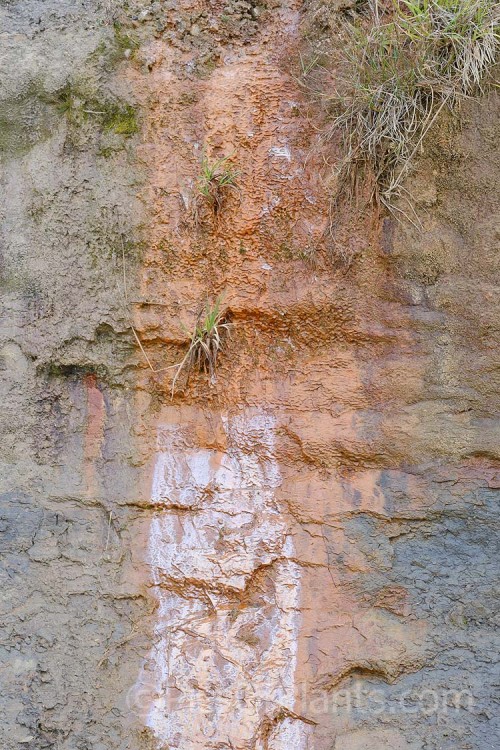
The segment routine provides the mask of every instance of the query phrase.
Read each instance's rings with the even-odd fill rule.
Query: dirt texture
[[[442,116],[407,183],[421,227],[372,211],[343,215],[333,242],[328,184],[336,149],[322,138],[323,114],[300,83],[300,53],[318,7],[298,2],[68,2],[0,2],[1,364],[2,374],[0,542],[1,557],[0,742],[4,750],[207,750],[486,750],[497,746],[495,637],[498,491],[500,484],[498,408],[498,94],[464,104],[459,121]],[[181,372],[171,393],[175,366],[185,356],[199,314],[218,297],[229,324],[214,383],[202,371]],[[229,157],[239,176],[216,212],[199,197],[202,158]],[[353,260],[349,268],[338,259],[338,242]]]

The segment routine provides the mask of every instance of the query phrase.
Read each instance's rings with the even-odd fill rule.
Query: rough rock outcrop
[[[409,182],[421,228],[374,213],[343,226],[341,237],[355,257],[349,269],[332,259],[324,151],[315,108],[296,80],[303,8],[299,3],[157,3],[37,2],[1,3],[2,82],[0,108],[2,206],[1,275],[2,443],[0,529],[2,560],[0,732],[5,749],[115,750],[152,748],[265,750],[484,750],[494,747],[495,503],[500,482],[496,356],[498,341],[497,247],[498,101],[495,93],[463,106],[461,131],[443,118]],[[180,374],[171,399],[172,368],[184,355],[196,319],[206,302],[219,296],[231,326],[213,385],[203,373]],[[219,215],[193,209],[203,149],[210,157],[230,155],[239,172],[237,190],[229,191]],[[148,366],[131,329],[133,325],[154,370]]]

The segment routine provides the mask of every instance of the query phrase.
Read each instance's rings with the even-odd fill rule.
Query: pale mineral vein
[[[228,447],[224,453],[198,447],[185,438],[185,427],[160,427],[151,499],[160,506],[151,523],[148,556],[154,593],[158,601],[154,644],[135,687],[136,710],[142,708],[142,718],[157,739],[159,746],[187,750],[215,747],[263,748],[260,733],[267,721],[275,721],[265,743],[270,750],[307,750],[307,725],[293,717],[300,590],[300,570],[294,559],[293,541],[274,493],[282,480],[274,452],[274,419],[262,413],[224,419]],[[257,604],[238,607],[239,598],[255,572],[264,565],[271,573]]]

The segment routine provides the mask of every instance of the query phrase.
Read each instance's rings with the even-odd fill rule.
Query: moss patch
[[[68,82],[51,101],[61,115],[66,115],[69,124],[75,128],[82,127],[91,123],[95,123],[105,130],[128,137],[137,133],[139,129],[135,107],[131,104],[119,99],[108,97],[101,91],[90,91],[85,84],[80,85],[79,82]]]
[[[124,105],[115,104],[108,106],[103,121],[104,129],[111,130],[119,135],[130,136],[138,132],[138,126],[135,108],[130,104]]]

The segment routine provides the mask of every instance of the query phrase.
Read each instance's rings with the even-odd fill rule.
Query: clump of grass
[[[73,88],[70,82],[67,82],[58,93],[56,100],[56,106],[58,111],[62,114],[67,114],[69,117],[75,108],[75,97]]]
[[[81,124],[85,118],[85,114],[84,110],[86,98],[79,85],[68,81],[56,95],[55,98],[49,98],[49,102],[55,105],[58,112],[66,117],[68,122],[73,125]]]
[[[203,154],[201,166],[201,173],[196,184],[197,200],[195,203],[195,211],[198,212],[200,201],[207,205],[215,216],[219,214],[229,191],[237,189],[237,179],[239,175],[239,171],[233,168],[230,162],[230,156],[222,157],[213,161],[210,160]]]
[[[393,0],[392,10],[385,14],[380,10],[377,0],[372,0],[369,18],[360,16],[357,22],[346,24],[342,59],[339,66],[336,90],[330,99],[334,115],[332,132],[342,132],[344,156],[338,169],[338,196],[348,184],[354,185],[357,169],[367,164],[372,168],[378,193],[382,202],[390,209],[402,190],[401,185],[426,134],[444,106],[452,106],[460,99],[481,91],[481,85],[495,62],[499,39],[499,3],[493,0]]]
[[[186,371],[188,381],[191,370],[194,368],[209,374],[210,383],[214,384],[216,380],[216,371],[218,356],[224,345],[224,340],[230,329],[231,325],[221,309],[221,300],[219,296],[212,305],[208,302],[198,317],[192,335],[188,351],[178,366],[172,384],[172,396],[173,396],[177,379],[182,371]]]

